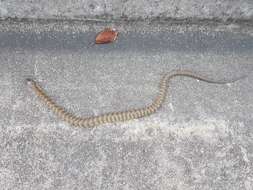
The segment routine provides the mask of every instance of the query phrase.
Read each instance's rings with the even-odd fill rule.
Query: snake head
[[[35,83],[35,81],[34,80],[30,78],[26,78],[25,82],[26,80],[26,84],[30,86],[30,85],[34,85]]]

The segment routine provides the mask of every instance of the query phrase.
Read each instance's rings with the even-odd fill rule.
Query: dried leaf
[[[101,44],[110,43],[116,40],[118,33],[115,29],[107,28],[106,29],[98,34],[95,41],[96,44]]]

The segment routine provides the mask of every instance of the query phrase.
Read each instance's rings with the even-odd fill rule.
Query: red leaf
[[[116,40],[118,35],[118,33],[115,29],[107,28],[106,29],[98,34],[95,41],[96,44],[101,44],[110,43]]]

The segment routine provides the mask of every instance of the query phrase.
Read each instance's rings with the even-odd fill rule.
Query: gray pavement
[[[186,26],[137,23],[126,23],[122,24],[112,23],[56,23],[14,23],[2,22],[0,30],[0,189],[64,189],[101,189],[120,189],[124,190],[137,189],[207,190],[211,189],[224,190],[252,190],[253,184],[253,76],[253,31],[250,27],[246,29],[238,25],[216,26]],[[210,84],[187,78],[176,78],[171,82],[167,100],[161,110],[149,117],[128,122],[104,125],[91,129],[73,127],[59,120],[45,107],[25,84],[24,79],[28,76],[36,79],[57,102],[73,113],[84,116],[90,116],[117,110],[124,110],[149,104],[156,95],[158,84],[162,74],[173,69],[189,69],[217,80],[230,79],[244,75],[250,76],[233,84],[221,85]],[[107,45],[93,45],[96,33],[108,25],[118,28],[120,33],[117,42]]]
[[[80,0],[76,1],[62,0],[22,0],[24,1],[16,0],[0,0],[0,18],[8,18],[57,19],[92,19],[98,20],[125,19],[129,20],[152,19],[215,19],[227,21],[228,19],[245,20],[253,20],[253,0],[136,0]]]

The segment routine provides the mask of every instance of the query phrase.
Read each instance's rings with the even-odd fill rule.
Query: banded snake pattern
[[[136,119],[148,116],[156,112],[161,107],[165,100],[167,93],[168,88],[168,84],[172,78],[179,76],[189,77],[209,83],[220,84],[232,83],[242,78],[239,78],[228,81],[216,81],[205,77],[188,70],[175,70],[166,74],[162,77],[160,81],[159,90],[158,94],[150,105],[144,106],[145,107],[131,109],[124,111],[111,112],[95,116],[87,117],[80,117],[73,114],[69,112],[64,108],[51,99],[37,82],[30,78],[26,79],[27,84],[30,86],[37,95],[46,105],[49,109],[55,113],[58,117],[71,125],[81,127],[94,127],[102,124],[120,122]]]

